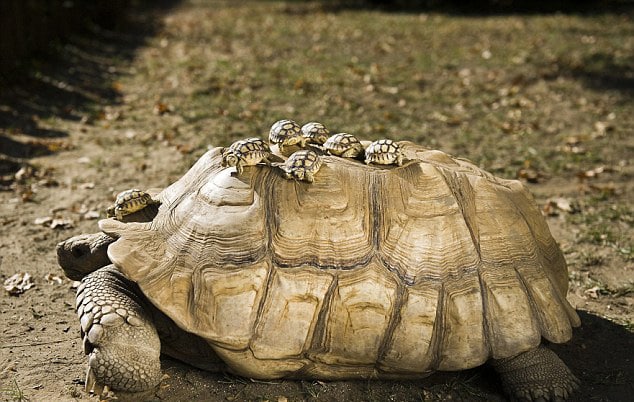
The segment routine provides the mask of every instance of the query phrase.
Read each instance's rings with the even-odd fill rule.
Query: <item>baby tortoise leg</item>
[[[85,353],[89,355],[85,387],[87,392],[100,395],[109,388],[115,391],[122,391],[126,394],[133,393],[141,393],[153,389],[161,381],[160,356],[160,340],[144,301],[137,286],[126,278],[110,264],[86,276],[78,288],[76,301],[77,311],[80,321]]]
[[[491,361],[493,366],[500,376],[505,390],[512,399],[518,401],[566,401],[579,385],[579,381],[560,358],[552,351],[541,345],[535,349],[520,354],[514,357]]]

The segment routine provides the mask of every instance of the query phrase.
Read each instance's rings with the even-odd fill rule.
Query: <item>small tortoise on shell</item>
[[[306,138],[309,144],[323,145],[330,136],[329,131],[322,123],[316,122],[309,122],[301,127],[302,136]]]
[[[326,140],[324,147],[330,154],[347,158],[356,158],[364,152],[364,148],[360,141],[353,135],[348,133],[339,133],[333,135]]]
[[[282,168],[284,170],[286,179],[295,179],[301,181],[306,181],[312,183],[314,180],[314,176],[318,171],[322,164],[321,158],[315,151],[309,150],[301,150],[295,152],[289,156],[286,162]]]
[[[144,191],[136,189],[131,189],[120,192],[117,196],[113,205],[106,210],[107,217],[114,217],[119,220],[122,220],[124,216],[132,214],[145,208],[148,206],[157,203],[152,198],[150,194]]]
[[[402,167],[403,161],[403,155],[398,144],[391,140],[387,139],[382,139],[373,142],[365,149],[365,164],[371,164],[386,165],[395,164]]]
[[[70,278],[84,277],[77,293],[77,308],[89,364],[86,387],[99,393],[103,384],[115,390],[143,391],[160,383],[160,351],[199,367],[216,370],[224,367],[239,375],[261,379],[421,378],[436,370],[455,371],[490,363],[500,375],[505,389],[514,398],[530,400],[565,400],[579,382],[555,353],[541,345],[542,338],[555,343],[567,342],[580,319],[566,299],[568,280],[565,259],[532,197],[520,182],[496,178],[466,161],[408,143],[398,143],[407,160],[401,167],[385,170],[335,156],[324,156],[318,180],[306,187],[285,179],[272,168],[255,170],[253,175],[238,177],[222,166],[221,148],[211,149],[180,179],[155,197],[161,204],[155,217],[143,223],[107,219],[99,222],[102,233],[74,237],[58,245],[58,261]]]
[[[290,146],[298,144],[301,147],[305,147],[307,140],[302,134],[300,125],[293,120],[283,119],[285,120],[280,120],[274,123],[271,128],[269,134],[269,142],[272,144],[277,144],[280,152],[283,152],[283,148],[286,146]]]
[[[254,137],[234,142],[223,154],[222,162],[223,166],[235,166],[238,174],[242,175],[245,166],[253,166],[263,161],[268,162],[268,159],[271,153],[269,146],[262,139]]]

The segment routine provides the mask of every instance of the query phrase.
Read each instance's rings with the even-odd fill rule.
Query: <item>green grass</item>
[[[592,78],[612,66],[628,66],[633,39],[620,29],[627,21],[617,15],[587,17],[574,15],[462,17],[439,14],[397,13],[357,10],[332,12],[313,4],[264,2],[248,2],[242,5],[209,7],[209,16],[203,24],[172,23],[154,40],[165,44],[165,51],[155,57],[142,57],[141,72],[154,85],[141,87],[174,107],[188,133],[220,146],[247,135],[265,136],[271,123],[286,116],[302,122],[318,118],[335,131],[349,131],[370,139],[379,136],[412,140],[457,153],[513,178],[516,168],[529,160],[551,174],[573,169],[570,165],[590,167],[624,155],[625,149],[606,151],[610,138],[592,138],[593,125],[618,108],[626,94],[612,89],[610,93],[592,88]],[[572,155],[561,149],[567,136],[588,135],[587,152]],[[624,110],[619,112],[614,134],[621,134],[633,121]]]

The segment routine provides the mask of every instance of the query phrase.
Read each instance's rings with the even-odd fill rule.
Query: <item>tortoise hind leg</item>
[[[105,387],[118,391],[137,393],[152,390],[161,380],[160,359],[160,341],[156,330],[144,305],[137,286],[128,280],[110,264],[86,276],[78,289],[76,301],[85,351],[89,356],[86,383],[86,391],[101,395]]]
[[[506,393],[514,400],[523,401],[565,401],[579,385],[579,381],[560,358],[552,351],[541,345],[536,348],[522,353],[514,357],[491,361],[493,366],[500,376]]]

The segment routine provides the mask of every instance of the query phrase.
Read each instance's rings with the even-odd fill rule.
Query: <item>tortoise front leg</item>
[[[135,284],[128,280],[111,264],[86,276],[78,289],[76,302],[85,352],[89,355],[86,382],[86,391],[97,394],[103,394],[105,387],[115,390],[136,393],[150,390],[158,384],[161,378],[160,359],[160,340],[149,313],[145,307],[138,288]]]
[[[524,401],[565,401],[579,385],[579,381],[560,358],[552,351],[541,345],[536,348],[522,353],[514,357],[491,361],[493,366],[500,376],[505,390],[513,400]]]

